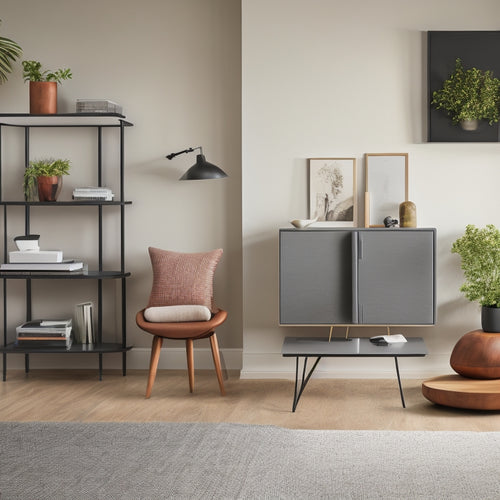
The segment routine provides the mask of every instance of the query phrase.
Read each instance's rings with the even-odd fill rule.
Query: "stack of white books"
[[[67,259],[60,262],[16,262],[4,263],[0,265],[0,271],[65,271],[63,272],[72,271],[84,270],[84,262],[71,259]]]
[[[72,340],[71,334],[72,330],[72,318],[60,320],[34,320],[26,322],[16,328],[16,346],[26,348],[36,348],[59,347],[67,349],[71,348]]]
[[[76,113],[115,113],[122,114],[123,108],[115,102],[105,99],[76,99]]]
[[[59,250],[30,250],[26,251],[9,251],[9,263],[59,263],[63,261],[63,252]]]
[[[73,200],[79,200],[83,201],[87,200],[90,201],[94,200],[101,201],[112,201],[114,196],[111,189],[106,187],[83,187],[79,188],[75,188],[73,191]]]

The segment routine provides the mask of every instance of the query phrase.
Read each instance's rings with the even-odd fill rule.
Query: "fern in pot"
[[[490,224],[483,228],[478,228],[473,225],[467,225],[464,235],[453,243],[451,251],[460,255],[461,259],[461,267],[464,273],[465,282],[461,285],[460,289],[468,300],[478,302],[481,306],[481,317],[482,327],[485,332],[491,332],[500,333],[500,232],[494,225]]]
[[[35,201],[38,194],[38,201],[56,201],[62,188],[62,175],[69,175],[70,161],[66,159],[57,159],[49,158],[47,159],[42,159],[30,162],[24,173],[24,182],[23,184],[25,201]]]

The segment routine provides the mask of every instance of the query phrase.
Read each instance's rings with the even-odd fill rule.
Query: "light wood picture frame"
[[[388,215],[399,220],[399,205],[404,201],[408,201],[408,153],[365,153],[365,227],[384,227],[384,220]]]
[[[357,223],[357,197],[356,158],[309,158],[309,217],[317,220],[316,225],[339,227],[355,227]]]

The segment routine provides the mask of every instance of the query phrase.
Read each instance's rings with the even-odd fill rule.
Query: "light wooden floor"
[[[426,400],[421,394],[421,380],[402,380],[407,408],[402,408],[396,380],[362,380],[312,379],[305,390],[294,414],[291,410],[294,383],[290,380],[240,380],[238,373],[229,373],[225,383],[227,396],[221,397],[214,371],[196,371],[195,393],[189,394],[186,371],[159,371],[150,400],[144,398],[147,371],[129,371],[124,378],[119,371],[105,371],[103,381],[99,382],[95,371],[33,370],[29,374],[13,370],[8,372],[6,382],[0,382],[0,421],[113,421],[224,422],[270,425],[304,429],[441,430],[500,431],[500,412],[483,412],[460,410],[436,406]]]

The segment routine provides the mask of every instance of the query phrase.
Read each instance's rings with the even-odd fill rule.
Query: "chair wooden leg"
[[[187,339],[186,342],[187,365],[188,367],[189,387],[191,394],[194,390],[194,364],[193,343],[193,339]]]
[[[225,396],[225,391],[224,387],[221,367],[219,351],[218,344],[215,332],[210,337],[210,341],[212,353],[213,358],[217,377],[219,384],[221,395]]]
[[[152,343],[152,348],[151,352],[150,365],[148,379],[146,393],[146,398],[150,397],[153,385],[155,380],[158,364],[161,349],[163,341],[163,338],[158,336],[154,336]]]

